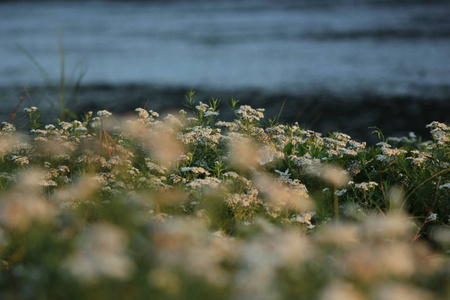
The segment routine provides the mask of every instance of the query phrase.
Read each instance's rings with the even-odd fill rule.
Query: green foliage
[[[284,125],[275,120],[263,126],[264,110],[231,104],[236,116],[233,122],[220,121],[219,100],[213,98],[208,104],[196,101],[192,91],[185,97],[192,112],[161,117],[151,110],[137,109],[138,116],[122,123],[107,111],[86,114],[82,119],[41,125],[37,108],[27,108],[30,132],[28,137],[17,133],[13,125],[5,123],[0,132],[0,299],[144,299],[150,296],[157,299],[287,299],[302,298],[327,299],[338,294],[350,298],[376,298],[382,295],[399,295],[408,299],[415,297],[445,299],[450,295],[448,273],[450,194],[450,128],[445,124],[434,122],[429,125],[433,140],[424,142],[412,136],[396,139],[385,138],[378,130],[382,142],[371,148],[339,132],[326,136],[301,128],[298,124]],[[424,246],[425,241],[432,241],[434,250]]]

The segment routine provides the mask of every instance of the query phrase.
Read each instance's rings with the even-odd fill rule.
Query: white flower
[[[185,185],[195,189],[196,188],[201,188],[205,186],[208,186],[214,189],[217,189],[219,186],[221,182],[220,180],[214,177],[207,177],[204,179],[194,179],[194,181],[188,183]]]
[[[1,128],[0,133],[1,136],[1,133],[5,133],[10,134],[14,133],[16,130],[15,126],[12,124],[6,122],[2,122],[0,128]]]
[[[79,126],[81,127],[78,127],[74,130],[77,131],[87,131],[87,128],[83,126]]]
[[[51,180],[42,180],[40,184],[45,187],[56,186],[57,186],[57,183],[55,181]]]
[[[98,117],[109,117],[113,114],[106,110],[100,110],[102,111],[98,111],[97,114]]]
[[[292,217],[291,221],[300,223],[305,224],[308,229],[312,229],[316,226],[311,223],[312,216],[313,217],[316,213],[313,211],[309,211],[309,212],[298,214],[293,218]]]
[[[184,167],[179,170],[182,172],[191,172],[197,174],[204,174],[208,176],[211,174],[208,171],[201,167]]]
[[[441,185],[440,184],[439,189],[444,189],[445,188],[450,189],[450,183],[446,183],[446,184]]]
[[[219,114],[219,112],[211,111],[206,111],[204,114],[204,116],[218,116]]]
[[[29,163],[28,157],[24,156],[13,155],[10,159],[17,163],[21,165],[28,165]]]
[[[86,282],[93,282],[104,276],[113,278],[117,280],[127,280],[133,271],[135,266],[132,260],[126,254],[126,246],[128,238],[125,232],[118,228],[112,225],[102,223],[93,225],[80,235],[76,242],[76,252],[71,255],[65,262],[65,267],[76,277],[81,281]]]
[[[368,191],[370,189],[376,187],[374,186],[378,186],[378,183],[371,181],[370,182],[366,182],[358,183],[354,184],[354,188],[363,190],[364,191]]]
[[[70,172],[70,170],[68,166],[63,165],[59,167],[58,170],[59,172],[66,173]]]
[[[341,190],[337,190],[335,191],[335,195],[340,196],[344,195],[347,191],[347,189],[339,189]]]
[[[149,116],[148,110],[147,112],[145,109],[141,108],[136,108],[135,111],[137,111],[139,113],[139,117],[143,119],[148,118]]]
[[[380,142],[376,144],[377,146],[389,148],[392,146],[387,143],[383,142]]]
[[[271,162],[275,159],[278,158],[282,158],[284,154],[276,149],[273,145],[267,145],[257,150],[257,156],[256,161],[261,165],[265,165]]]
[[[49,124],[44,126],[45,130],[52,130],[56,129],[54,125],[53,124]]]
[[[289,169],[285,169],[287,170],[283,172],[282,171],[276,170],[274,171],[277,173],[282,177],[287,178],[291,178],[289,177],[293,174],[289,173]]]
[[[379,161],[387,163],[391,162],[393,159],[384,155],[378,155],[377,154],[376,159]]]
[[[435,213],[430,213],[430,214],[427,218],[428,221],[436,221],[437,219],[437,214]]]
[[[99,117],[94,117],[93,119],[92,117],[91,127],[95,129],[99,129],[101,126],[101,122]]]
[[[237,111],[236,109],[236,113],[242,120],[253,121],[258,121],[262,118],[264,118],[264,109],[256,109],[256,110],[247,105],[242,105]]]
[[[200,100],[199,105],[195,106],[195,107],[198,111],[205,112],[206,112],[207,108],[208,110],[208,105],[203,103]]]
[[[66,131],[73,127],[73,124],[72,123],[64,122],[60,122],[59,125],[62,129]]]
[[[263,203],[257,198],[257,194],[251,193],[249,194],[231,194],[225,201],[229,204],[233,206],[238,205],[244,207],[248,207],[253,204],[259,204]]]
[[[38,110],[38,108],[34,106],[33,106],[29,108],[24,108],[24,112],[29,113],[30,113],[34,112]]]

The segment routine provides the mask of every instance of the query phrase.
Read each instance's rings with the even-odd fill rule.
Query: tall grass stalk
[[[60,71],[58,84],[56,84],[49,73],[36,59],[30,52],[21,45],[16,45],[22,53],[23,52],[40,73],[44,80],[46,88],[48,89],[57,95],[57,102],[46,97],[44,99],[51,105],[54,110],[58,112],[59,118],[62,121],[76,118],[77,116],[74,112],[77,102],[77,96],[83,79],[87,73],[87,66],[80,63],[74,69],[68,81],[67,79],[65,51],[61,42],[58,46],[59,66]],[[79,70],[77,74],[75,73]]]

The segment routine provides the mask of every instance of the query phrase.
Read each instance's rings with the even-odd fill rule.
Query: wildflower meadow
[[[77,120],[59,120],[51,124],[41,124],[38,107],[25,108],[29,125],[21,129],[10,123],[2,123],[0,136],[0,299],[323,299],[338,300],[377,299],[381,300],[450,299],[450,127],[437,121],[427,125],[432,139],[424,141],[413,134],[402,138],[387,138],[378,130],[379,143],[370,147],[340,132],[324,135],[301,127],[297,124],[282,124],[273,119],[264,120],[264,110],[230,101],[235,117],[232,121],[222,121],[218,101],[198,102],[188,93],[186,110],[162,116],[152,110],[137,108],[134,114],[117,116],[105,110],[86,113]]]

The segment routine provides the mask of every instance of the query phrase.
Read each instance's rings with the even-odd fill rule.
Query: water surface
[[[450,6],[449,2],[403,1],[243,1],[176,1],[30,2],[0,2],[0,86],[9,86],[23,83],[29,86],[43,84],[43,77],[17,47],[24,47],[46,69],[54,80],[59,79],[58,41],[64,45],[68,74],[88,66],[84,84],[157,84],[197,88],[236,89],[253,89],[272,92],[282,91],[297,94],[327,92],[341,95],[373,92],[382,95],[409,95],[447,98],[450,93],[450,64],[448,58],[450,51]]]

